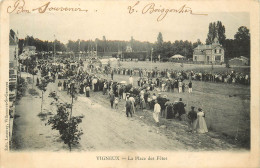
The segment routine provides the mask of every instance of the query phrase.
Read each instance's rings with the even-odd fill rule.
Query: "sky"
[[[122,12],[122,10],[110,11],[107,9],[101,10],[97,12],[81,13],[73,13],[67,12],[67,13],[21,14],[10,14],[9,23],[9,28],[19,32],[19,38],[24,38],[28,35],[39,38],[39,39],[53,41],[55,34],[56,39],[66,44],[70,40],[75,40],[79,39],[84,40],[88,40],[97,38],[102,39],[103,35],[108,40],[122,40],[129,41],[133,35],[134,40],[154,42],[157,40],[158,33],[161,32],[163,36],[163,41],[187,40],[195,43],[199,39],[204,43],[207,36],[209,23],[212,22],[221,21],[225,27],[227,39],[233,39],[235,34],[240,26],[245,26],[250,29],[250,23],[249,14],[245,12],[234,12],[208,13],[208,16],[187,15],[169,14],[160,22],[156,21],[158,14],[149,14],[141,15],[135,14],[131,15],[126,12]]]

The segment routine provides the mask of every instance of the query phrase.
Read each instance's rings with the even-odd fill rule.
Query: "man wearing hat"
[[[179,121],[180,119],[181,121],[181,115],[185,114],[185,107],[186,105],[182,102],[182,98],[179,98],[179,101],[176,105],[177,110],[178,114]]]
[[[194,109],[196,108],[193,106],[191,106],[191,110],[188,114],[188,120],[189,132],[190,130],[193,134],[194,130],[195,132],[196,126],[197,113]]]
[[[128,118],[129,114],[129,112],[132,118],[131,106],[132,108],[132,103],[129,99],[129,95],[127,95],[126,98],[126,102],[125,106],[126,110],[126,115]]]

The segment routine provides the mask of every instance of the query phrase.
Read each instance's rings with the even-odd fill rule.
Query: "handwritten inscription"
[[[7,7],[7,12],[10,13],[14,13],[18,14],[23,13],[29,13],[33,12],[44,13],[47,11],[52,12],[50,11],[61,12],[88,12],[88,10],[87,9],[83,9],[78,7],[69,7],[55,6],[57,7],[51,6],[51,2],[48,2],[43,5],[40,6],[32,9],[30,11],[28,8],[27,10],[25,4],[26,6],[25,0],[18,0],[12,5]]]
[[[165,8],[160,5],[156,5],[155,3],[147,3],[149,4],[145,4],[142,8],[141,6],[141,13],[144,14],[158,14],[157,19],[158,22],[162,21],[169,13],[183,14],[198,15],[202,15],[207,16],[207,14],[194,13],[191,7],[190,7],[185,4],[178,8]],[[138,12],[137,7],[140,3],[140,1],[138,1],[132,6],[128,6],[129,14],[131,14],[135,12]]]
[[[30,11],[26,9],[25,8],[25,1],[23,0],[18,0],[12,5],[14,6],[8,6],[7,11],[9,13],[17,13],[15,14],[24,13],[30,13]]]
[[[136,1],[133,5],[130,5],[127,7],[128,13],[133,15],[135,13],[144,15],[153,14],[157,15],[155,19],[159,22],[165,19],[170,13],[181,14],[200,15],[207,16],[207,14],[196,13],[192,11],[194,10],[186,4],[174,8],[170,7],[163,7],[162,5],[154,3],[155,2],[145,2],[147,3],[142,2],[142,6],[140,1]],[[40,13],[51,12],[88,12],[88,10],[87,9],[83,9],[79,7],[57,6],[52,6],[51,1],[46,2],[42,5],[32,9],[27,9],[25,0],[18,0],[14,2],[14,4],[7,7],[7,12],[10,13],[14,13],[18,14],[23,13],[27,13],[36,12]],[[97,10],[94,11],[97,12]]]

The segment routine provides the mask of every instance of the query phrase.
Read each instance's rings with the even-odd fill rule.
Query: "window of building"
[[[216,56],[215,59],[215,61],[220,61],[221,60],[221,56]]]

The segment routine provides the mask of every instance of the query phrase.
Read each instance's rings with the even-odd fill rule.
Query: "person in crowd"
[[[154,93],[153,92],[152,99],[153,100],[155,101],[157,98],[156,94]],[[160,96],[160,93],[159,94]]]
[[[60,80],[58,83],[58,90],[61,91],[62,87],[62,82]]]
[[[178,83],[179,93],[183,92],[182,91],[182,83],[180,79]]]
[[[110,96],[110,100],[111,108],[113,108],[113,104],[115,99],[115,96],[113,92],[111,92]]]
[[[66,84],[67,86],[65,79],[63,82],[63,90],[66,90]]]
[[[129,84],[131,84],[133,86],[134,83],[133,78],[131,75],[129,78]]]
[[[56,77],[55,73],[52,74],[53,82],[54,83],[55,83]]]
[[[115,97],[114,103],[115,109],[118,109],[118,104],[119,102],[118,97]]]
[[[181,120],[182,120],[181,117],[184,113],[185,115],[185,107],[186,105],[182,102],[182,98],[179,98],[179,100],[176,105],[176,111],[174,115],[175,118],[176,112],[178,113],[178,119]]]
[[[90,88],[88,84],[85,89],[86,97],[90,97]]]
[[[123,92],[123,100],[126,100],[126,86],[124,85],[122,86]]]
[[[155,93],[153,93],[150,103],[150,108],[153,109],[155,104],[155,102],[157,99],[157,97]]]
[[[148,99],[150,92],[149,94],[148,90],[145,90],[144,97],[145,102],[147,105],[148,101]]]
[[[144,98],[145,97],[140,97],[140,109],[143,111],[144,108],[146,108],[146,106],[145,103],[146,105]]]
[[[154,119],[157,124],[158,127],[159,125],[159,115],[161,111],[161,106],[158,104],[157,99],[155,102],[153,116]]]
[[[182,86],[182,91],[184,94],[185,90],[185,83],[183,81]]]
[[[129,96],[126,96],[126,102],[125,106],[126,110],[126,116],[129,117],[129,112],[131,116],[132,118],[132,111],[131,113],[132,104],[130,100],[129,101]]]
[[[165,82],[162,83],[162,87],[161,91],[164,92],[165,92],[165,84],[166,86]]]
[[[166,109],[166,119],[173,119],[174,118],[173,113],[173,103],[172,103],[168,101],[168,102],[165,103]]]
[[[173,81],[175,80],[171,81],[170,86],[171,87],[171,91],[174,92],[174,85],[175,81]]]
[[[197,118],[197,113],[194,109],[196,108],[193,106],[191,106],[191,112],[190,110],[188,114],[187,118],[188,116],[188,121],[189,131],[191,131],[193,133],[195,131],[196,127],[196,122],[195,122]]]
[[[198,109],[197,118],[196,131],[199,133],[204,133],[208,132],[208,130],[205,119],[205,114],[202,110],[201,108]]]
[[[192,93],[192,82],[190,81],[188,85],[189,88],[188,93]]]
[[[106,81],[104,82],[103,91],[103,95],[107,94],[107,91],[108,85]]]
[[[113,80],[114,73],[112,69],[111,72],[111,79]]]
[[[118,85],[118,89],[119,97],[120,100],[123,99],[123,93],[124,91],[123,86]]]
[[[132,105],[131,110],[134,115],[135,112],[135,105],[134,107],[135,103],[135,99],[132,95],[129,97],[129,101],[130,100]]]
[[[140,97],[144,98],[144,93],[145,93],[143,89],[141,89],[140,93]]]
[[[37,76],[36,85],[37,87],[39,84],[39,78]]]

